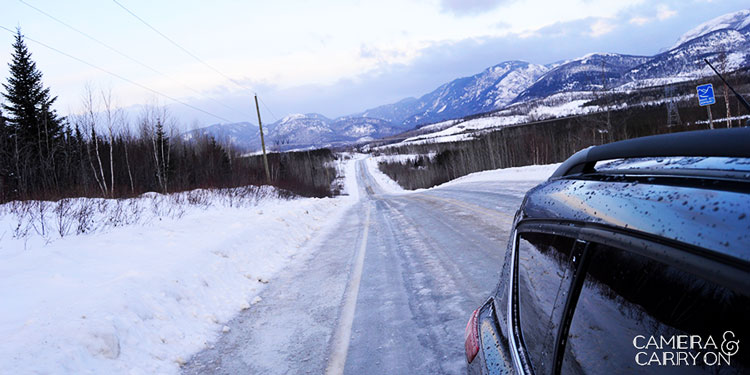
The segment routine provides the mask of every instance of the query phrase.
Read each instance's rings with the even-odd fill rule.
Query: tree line
[[[186,140],[176,131],[177,125],[163,106],[146,105],[133,126],[128,122],[122,110],[117,107],[110,91],[87,88],[83,96],[83,112],[63,118],[52,108],[56,100],[42,82],[42,74],[37,68],[19,30],[15,37],[9,76],[3,87],[4,102],[0,111],[0,202],[31,199],[48,200],[80,196],[117,198],[134,196],[150,191],[165,193],[200,188],[222,188],[266,184],[259,159],[244,157],[230,145],[217,143],[214,138],[205,135]],[[328,163],[335,158],[332,153],[323,151],[312,155],[276,157],[271,165],[276,172],[272,183],[302,195],[326,196],[331,194],[330,187],[337,173]],[[299,178],[288,171],[299,172],[298,164],[312,170],[323,171],[326,180]]]

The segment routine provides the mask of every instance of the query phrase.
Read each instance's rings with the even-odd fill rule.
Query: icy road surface
[[[359,160],[356,166],[359,200],[343,217],[338,227],[307,260],[282,271],[261,295],[260,301],[228,323],[229,330],[207,349],[193,356],[183,368],[184,374],[340,374],[456,374],[465,372],[463,332],[470,313],[485,300],[497,283],[513,217],[526,191],[545,179],[555,168],[545,168],[525,181],[510,181],[491,178],[467,179],[420,192],[395,194],[381,186],[381,174],[374,178],[365,161]]]

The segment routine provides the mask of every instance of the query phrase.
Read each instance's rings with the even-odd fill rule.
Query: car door
[[[545,373],[580,374],[601,374],[657,373],[693,374],[706,373],[737,374],[750,372],[750,349],[739,346],[750,341],[750,324],[746,321],[750,313],[750,290],[746,262],[705,256],[696,249],[677,248],[620,234],[612,236],[603,231],[586,237],[599,239],[588,242],[577,281],[569,291],[569,306],[560,323],[566,340],[559,340],[555,364],[544,367]],[[603,241],[609,237],[617,241]]]

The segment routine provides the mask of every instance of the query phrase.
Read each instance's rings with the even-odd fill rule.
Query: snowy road
[[[525,192],[540,181],[513,182],[491,181],[457,183],[416,193],[388,194],[368,170],[366,162],[358,161],[356,171],[360,200],[344,216],[337,231],[313,244],[319,248],[309,258],[282,271],[261,295],[263,299],[227,324],[231,329],[209,348],[192,357],[183,368],[184,374],[236,374],[241,373],[286,374],[308,373],[387,374],[414,373],[418,374],[463,373],[465,369],[463,350],[463,330],[470,313],[487,297],[496,284],[513,216]]]

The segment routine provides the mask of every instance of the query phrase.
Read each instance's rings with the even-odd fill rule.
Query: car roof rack
[[[577,152],[560,165],[549,179],[556,179],[568,176],[595,172],[594,165],[599,161],[630,158],[653,157],[737,157],[750,158],[750,127],[691,131],[642,137],[615,142],[598,146],[592,146]]]

